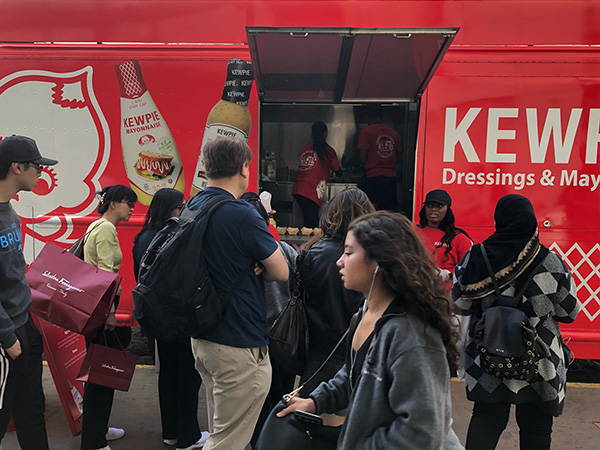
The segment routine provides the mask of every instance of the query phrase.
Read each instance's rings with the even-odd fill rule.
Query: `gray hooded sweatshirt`
[[[406,313],[397,302],[393,302],[375,326],[374,335],[364,360],[360,378],[355,386],[351,386],[346,363],[332,380],[319,386],[310,396],[315,402],[318,413],[333,413],[347,408],[345,424],[342,429],[337,448],[343,450],[464,450],[452,428],[450,388],[450,377],[445,348],[439,333],[411,314]]]

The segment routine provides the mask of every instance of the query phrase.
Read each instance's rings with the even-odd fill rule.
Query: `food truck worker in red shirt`
[[[378,210],[397,210],[397,182],[396,173],[400,148],[400,138],[397,132],[388,125],[377,123],[368,126],[360,131],[357,142],[357,147],[360,153],[360,161],[365,173],[365,178],[361,187]],[[381,119],[381,114],[377,111],[375,119]]]
[[[340,171],[340,165],[335,150],[326,143],[328,129],[325,123],[320,121],[312,123],[312,142],[304,146],[300,153],[298,172],[292,193],[303,212],[305,227],[314,228],[319,227],[319,208],[324,197],[326,184],[330,171]]]
[[[456,265],[460,262],[473,243],[471,239],[465,231],[455,226],[455,219],[451,207],[451,197],[445,190],[437,189],[427,193],[424,204],[419,213],[419,223],[416,227],[417,232],[424,244],[426,249],[430,250],[435,264],[439,268],[441,277],[447,282],[451,282]]]
[[[365,179],[361,186],[377,209],[395,210],[398,206],[396,191],[396,171],[400,149],[400,137],[394,129],[387,125],[380,123],[376,123],[360,130],[356,146],[360,153],[360,161],[365,173]],[[381,112],[376,112],[375,120],[381,119]]]

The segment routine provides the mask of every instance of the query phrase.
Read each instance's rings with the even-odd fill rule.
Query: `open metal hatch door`
[[[256,84],[261,101],[269,103],[309,103],[404,102],[415,101],[423,92],[457,32],[458,28],[297,28],[247,27],[248,41],[254,68]]]

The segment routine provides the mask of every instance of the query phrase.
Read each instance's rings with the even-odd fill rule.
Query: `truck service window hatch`
[[[424,90],[455,36],[459,28],[309,28],[247,27],[248,42],[253,63],[258,94],[261,101],[271,103],[306,103],[409,102],[417,100]]]

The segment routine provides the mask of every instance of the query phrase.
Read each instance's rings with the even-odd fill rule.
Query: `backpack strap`
[[[490,262],[484,245],[481,243],[479,245],[485,264],[492,281],[496,295],[501,295],[500,293],[498,284]]]
[[[543,261],[542,261],[531,269],[527,277],[519,290],[515,292],[514,297],[514,305],[509,305],[517,308],[523,295],[525,290],[535,275],[537,267],[541,265]],[[482,255],[493,284],[495,293],[498,299],[501,295],[497,281],[489,260],[487,253],[483,244],[481,242],[480,246]],[[506,304],[507,302],[505,300],[500,303]],[[497,302],[496,300],[493,304],[493,307]]]
[[[185,218],[189,218],[196,221],[205,214],[206,218],[205,226],[208,227],[209,222],[213,215],[219,207],[226,203],[237,201],[225,195],[218,195],[211,199],[207,200],[208,201],[196,210],[191,210],[187,208],[181,213],[180,217]],[[236,290],[240,287],[242,283],[254,270],[254,263],[252,266],[246,270],[242,270],[238,275],[228,291],[224,299],[229,300],[232,298]]]

